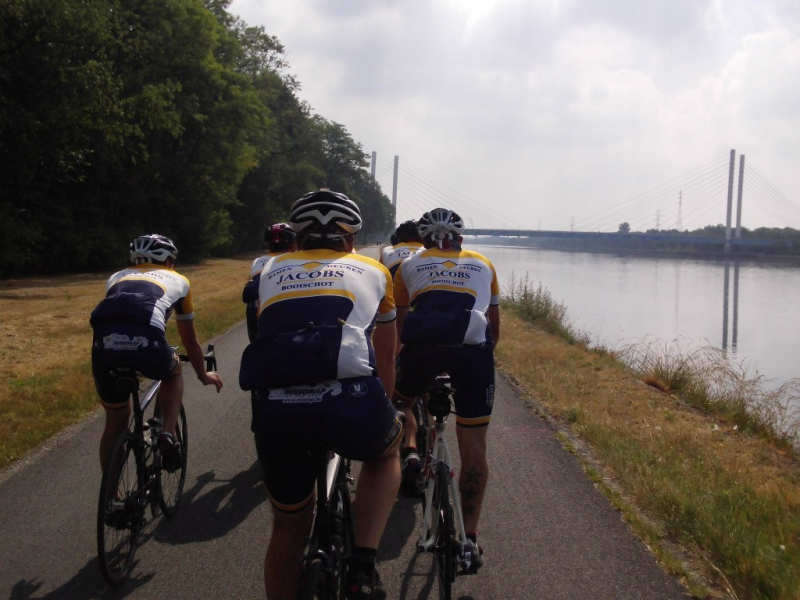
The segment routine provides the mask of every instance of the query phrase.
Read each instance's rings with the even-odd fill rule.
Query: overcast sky
[[[299,94],[319,115],[343,125],[368,154],[376,150],[378,178],[390,198],[393,156],[400,155],[398,218],[418,217],[421,210],[443,204],[459,210],[469,226],[497,226],[551,229],[615,230],[624,219],[636,230],[676,226],[680,199],[682,226],[689,229],[726,221],[728,152],[746,155],[743,226],[800,226],[800,3],[795,0],[423,0],[234,0],[228,10],[282,40],[292,72],[303,86]]]

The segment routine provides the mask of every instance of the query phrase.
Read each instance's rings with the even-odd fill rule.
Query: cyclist
[[[273,510],[273,529],[265,559],[265,586],[268,599],[297,597],[300,580],[300,561],[313,512],[316,463],[308,449],[334,449],[345,457],[363,461],[355,506],[355,541],[347,577],[347,597],[352,600],[383,599],[386,595],[375,567],[376,550],[394,503],[400,480],[398,446],[403,434],[400,419],[389,398],[394,388],[395,311],[392,280],[388,270],[376,260],[352,253],[355,233],[362,227],[359,206],[345,195],[322,188],[295,201],[288,221],[298,236],[299,251],[272,258],[261,273],[259,296],[258,339],[244,351],[240,373],[240,387],[255,391],[252,395],[253,422],[256,446]]]
[[[499,288],[494,267],[484,255],[461,249],[464,221],[452,210],[437,208],[424,214],[417,225],[425,249],[404,260],[395,276],[395,296],[397,304],[397,326],[403,347],[398,357],[395,399],[403,403],[406,416],[403,473],[405,479],[413,479],[420,470],[420,460],[416,450],[416,422],[411,408],[414,401],[443,370],[449,373],[455,394],[456,430],[461,460],[459,486],[466,536],[475,548],[469,548],[478,559],[471,568],[476,571],[482,564],[477,543],[477,528],[488,477],[488,464],[486,456],[487,432],[493,405],[495,380],[493,350],[500,337]]]
[[[92,370],[97,392],[105,409],[106,421],[100,444],[100,458],[102,468],[117,437],[128,428],[132,410],[127,393],[119,390],[110,370],[122,366],[133,368],[145,377],[162,381],[157,400],[161,409],[163,429],[158,441],[167,467],[179,465],[181,458],[178,443],[174,435],[182,401],[183,385],[181,363],[165,336],[166,322],[175,311],[179,336],[198,379],[205,385],[214,385],[218,393],[224,384],[217,373],[206,371],[202,349],[196,337],[192,297],[189,281],[173,270],[178,251],[172,239],[156,234],[139,236],[130,245],[130,259],[134,266],[122,270],[112,275],[107,281],[105,297],[92,312],[90,320],[93,329]]]
[[[257,335],[258,289],[261,271],[268,260],[275,256],[297,250],[296,235],[289,225],[285,223],[277,223],[270,226],[266,231],[264,239],[268,246],[268,254],[255,259],[251,266],[249,279],[243,291],[243,300],[246,304],[246,321],[248,337],[251,342],[255,340]]]
[[[422,248],[422,241],[417,230],[417,222],[413,220],[409,220],[400,224],[393,235],[393,244],[382,248],[380,262],[387,267],[394,278],[397,270],[401,262],[410,255],[418,251]]]

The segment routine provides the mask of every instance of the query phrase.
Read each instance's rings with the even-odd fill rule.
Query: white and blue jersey
[[[106,286],[106,297],[94,310],[91,317],[91,324],[110,323],[134,323],[140,325],[149,325],[162,331],[166,331],[166,323],[172,313],[176,313],[176,320],[191,320],[195,317],[190,283],[186,277],[164,266],[144,263],[117,272],[108,279]]]
[[[390,272],[393,278],[396,276],[396,272],[402,262],[411,255],[421,250],[423,246],[420,242],[403,242],[382,248],[380,262],[385,265]]]
[[[490,306],[499,305],[499,288],[496,272],[490,260],[481,254],[469,250],[447,251],[431,248],[413,254],[402,262],[395,277],[395,297],[398,307],[411,307],[404,322],[401,340],[404,344],[449,345],[475,345],[491,341],[486,313]]]
[[[320,249],[290,253],[271,258],[261,272],[259,289],[258,339],[244,352],[239,382],[244,389],[281,387],[316,383],[322,381],[376,375],[376,361],[370,335],[376,322],[391,322],[396,318],[391,275],[385,267],[373,259],[353,253]]]

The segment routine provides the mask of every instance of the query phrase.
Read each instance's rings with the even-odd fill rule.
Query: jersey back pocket
[[[311,325],[305,329],[294,332],[283,332],[273,333],[260,337],[245,348],[242,358],[239,377],[240,388],[244,390],[267,388],[282,388],[297,385],[312,385],[320,382],[337,378],[339,353],[342,339],[342,325]]]

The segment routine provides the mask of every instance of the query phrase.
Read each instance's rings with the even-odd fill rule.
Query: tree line
[[[325,187],[344,192],[361,205],[364,222],[363,235],[389,232],[395,219],[392,204],[366,171],[368,157],[344,127],[317,114],[299,97],[300,83],[288,70],[282,43],[263,28],[251,26],[227,11],[231,0],[4,0],[0,12],[0,277],[113,268],[126,258],[128,241],[145,232],[158,232],[175,238],[182,261],[195,261],[211,255],[230,255],[260,247],[265,226],[284,219],[292,202],[310,190]]]

